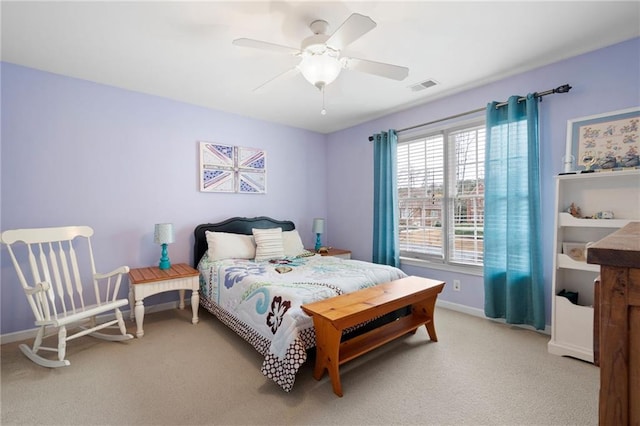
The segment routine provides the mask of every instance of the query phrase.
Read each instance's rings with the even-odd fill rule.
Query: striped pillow
[[[252,231],[256,244],[256,250],[255,261],[261,261],[279,258],[283,258],[284,256],[283,240],[282,235],[282,228],[260,229],[253,228]]]

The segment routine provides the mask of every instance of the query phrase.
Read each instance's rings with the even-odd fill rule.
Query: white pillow
[[[258,229],[254,228],[252,230],[256,245],[255,261],[261,261],[284,257],[284,251],[282,233],[282,228]]]
[[[297,230],[290,231],[283,231],[282,234],[283,243],[284,255],[288,257],[293,257],[297,256],[301,254],[305,251],[302,241]]]
[[[231,258],[252,259],[255,257],[256,249],[254,238],[252,235],[235,234],[230,233],[205,231],[208,247],[208,253],[209,259],[213,261],[218,260]]]

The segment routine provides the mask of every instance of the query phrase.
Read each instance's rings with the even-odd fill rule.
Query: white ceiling
[[[1,4],[2,34],[1,60],[37,69],[324,133],[340,130],[381,116],[640,35],[640,2],[587,1],[503,2],[413,1],[409,2],[339,1],[175,2],[52,1],[40,2],[2,0]],[[322,94],[299,74],[287,79],[273,81],[264,91],[252,92],[254,88],[296,64],[297,59],[281,54],[233,46],[231,40],[244,37],[295,47],[311,33],[307,25],[319,18],[329,22],[328,34],[333,32],[353,12],[370,16],[378,26],[343,50],[344,55],[405,66],[410,69],[408,78],[400,82],[344,69],[337,80],[326,88],[327,115],[321,116]],[[437,80],[437,86],[418,92],[410,91],[409,86],[428,79]]]

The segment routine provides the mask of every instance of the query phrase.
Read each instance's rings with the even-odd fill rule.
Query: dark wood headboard
[[[194,231],[195,240],[194,247],[194,252],[193,265],[195,269],[208,248],[205,231],[217,232],[222,232],[239,234],[252,235],[252,228],[267,229],[280,227],[284,231],[290,231],[295,229],[295,224],[290,221],[283,221],[277,220],[264,216],[250,218],[244,217],[234,217],[218,223],[210,224],[202,224],[197,226]]]

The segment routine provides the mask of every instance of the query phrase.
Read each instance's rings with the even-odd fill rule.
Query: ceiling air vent
[[[435,80],[431,79],[429,79],[422,82],[409,86],[410,89],[415,92],[423,90],[434,86],[438,84]]]

